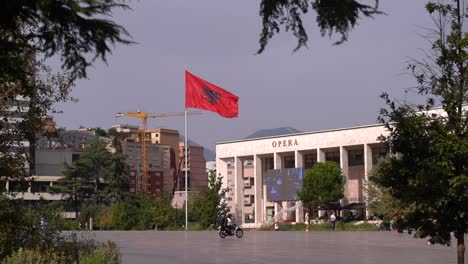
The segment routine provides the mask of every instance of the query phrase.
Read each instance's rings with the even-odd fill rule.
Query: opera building
[[[304,211],[297,198],[297,191],[301,188],[304,171],[311,168],[316,162],[333,161],[339,164],[347,180],[345,188],[345,198],[340,201],[341,208],[356,208],[367,217],[365,187],[368,172],[381,156],[386,155],[386,147],[378,140],[379,136],[387,134],[386,129],[381,125],[369,125],[342,129],[338,129],[238,140],[216,143],[216,166],[218,175],[222,176],[224,188],[228,188],[226,199],[227,205],[236,216],[237,222],[245,227],[257,227],[279,216],[282,221],[293,222],[304,222]]]

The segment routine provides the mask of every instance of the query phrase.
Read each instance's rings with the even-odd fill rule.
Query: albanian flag
[[[238,101],[239,97],[225,90],[202,79],[194,75],[187,71],[185,71],[186,87],[186,99],[185,108],[193,108],[202,109],[215,112],[226,118],[233,118],[238,117]]]

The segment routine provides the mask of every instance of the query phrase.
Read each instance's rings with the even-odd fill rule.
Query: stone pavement
[[[111,240],[117,243],[123,256],[123,263],[141,264],[148,263],[169,263],[173,264],[184,263],[234,263],[238,264],[251,263],[285,264],[290,263],[326,263],[360,264],[441,263],[445,264],[456,263],[456,250],[454,246],[450,247],[434,245],[427,245],[426,240],[414,239],[412,235],[389,232],[300,232],[245,231],[242,239],[230,237],[222,240],[215,231],[186,232],[162,231],[97,231],[94,236],[98,241]]]

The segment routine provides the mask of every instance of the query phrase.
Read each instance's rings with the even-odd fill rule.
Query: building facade
[[[216,167],[218,175],[223,176],[223,187],[228,189],[226,200],[231,212],[235,213],[239,223],[245,226],[259,226],[269,221],[272,217],[288,208],[296,208],[292,211],[287,211],[281,216],[283,220],[293,222],[303,222],[304,217],[302,208],[296,205],[300,201],[270,201],[267,195],[267,187],[265,181],[265,175],[268,170],[292,168],[299,168],[310,169],[316,162],[333,161],[339,164],[346,178],[345,197],[341,202],[341,206],[352,205],[360,205],[365,207],[366,201],[364,186],[367,179],[367,173],[382,155],[386,155],[386,147],[377,139],[388,132],[380,125],[370,125],[357,127],[285,135],[217,143],[216,148]]]
[[[168,192],[171,186],[170,167],[171,160],[170,155],[171,148],[169,145],[155,144],[146,144],[146,147],[147,191],[149,193],[154,197],[164,192]],[[142,191],[142,168],[143,164],[142,159],[142,146],[141,142],[127,141],[122,141],[122,147],[124,152],[127,156],[127,161],[130,166],[130,176],[129,191],[134,193]]]
[[[208,175],[206,169],[206,161],[203,154],[204,152],[204,148],[200,146],[190,146],[189,144],[188,149],[187,158],[188,180],[188,190],[197,192],[207,185],[208,181]],[[179,174],[180,178],[178,180],[178,191],[185,191],[185,142],[179,142],[179,160],[180,158],[179,170],[181,173]]]

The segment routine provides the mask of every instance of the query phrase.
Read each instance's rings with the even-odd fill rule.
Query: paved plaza
[[[215,231],[189,232],[153,231],[99,231],[94,233],[97,240],[112,240],[117,243],[123,256],[123,263],[141,264],[148,263],[188,263],[192,264],[201,263],[234,263],[238,264],[251,263],[285,264],[290,263],[331,263],[356,264],[435,263],[456,263],[456,250],[454,246],[450,247],[431,245],[427,245],[425,240],[415,239],[410,235],[391,232],[279,232],[245,231],[242,239],[230,237],[222,240]]]

